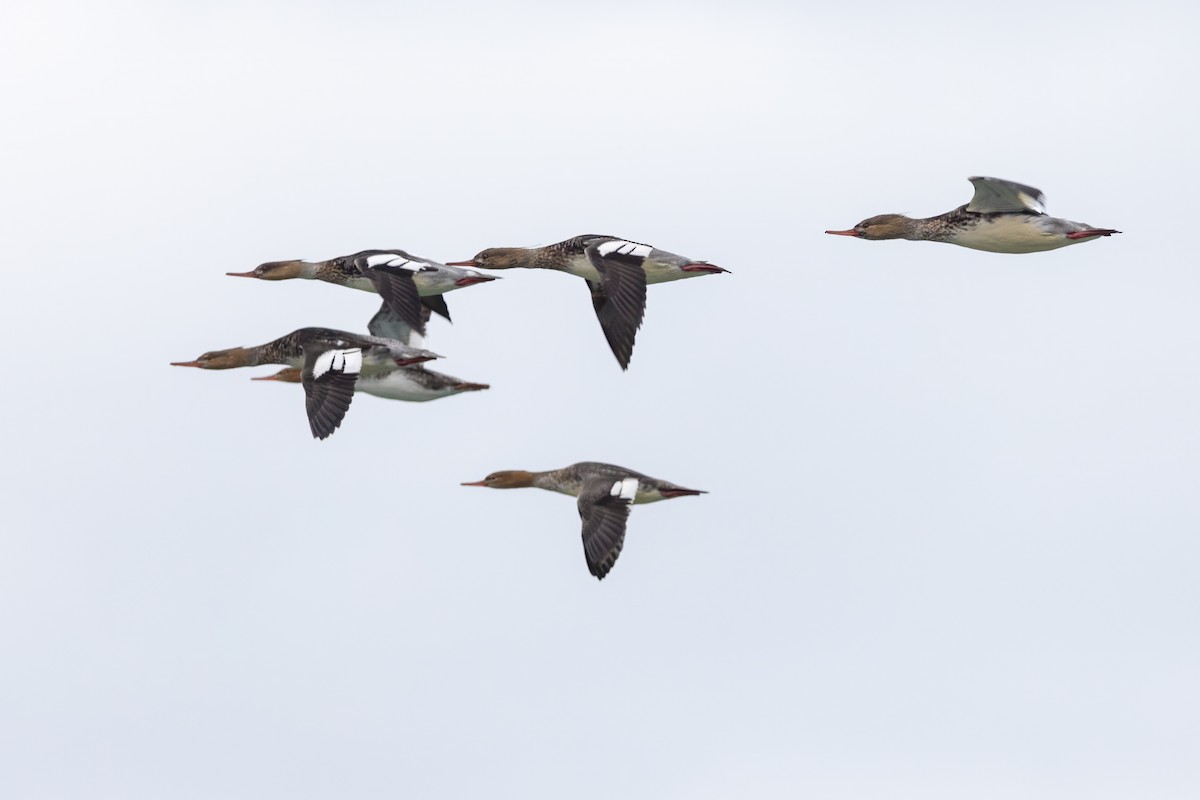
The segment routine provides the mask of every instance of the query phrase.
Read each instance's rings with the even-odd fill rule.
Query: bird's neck
[[[335,268],[331,261],[312,262],[301,260],[297,262],[297,271],[296,278],[305,279],[320,279],[328,272]]]
[[[265,344],[245,349],[247,353],[247,366],[255,366],[265,364],[279,364],[292,365],[297,361],[303,359],[303,349],[295,332]]]
[[[546,265],[542,262],[549,261],[549,255],[543,247],[534,249],[513,247],[503,247],[501,248],[493,248],[491,252],[491,259],[487,266],[492,269],[527,268],[533,268]]]
[[[891,238],[920,241],[933,238],[938,225],[939,217],[925,218],[910,218],[906,216],[901,216],[892,222]]]
[[[577,476],[571,473],[568,468],[541,472],[529,473],[530,477],[529,485],[546,490],[574,496],[578,494],[580,483]]]

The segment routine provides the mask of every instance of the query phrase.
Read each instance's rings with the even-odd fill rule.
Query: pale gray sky
[[[0,327],[10,345],[0,542],[0,796],[7,798],[922,798],[1195,798],[1200,791],[1200,500],[1200,318],[1194,253],[1199,13],[1191,3],[964,4],[609,4],[585,10],[547,4],[16,2],[0,8],[1,197],[7,267]],[[434,322],[428,345],[448,357],[440,369],[494,388],[419,406],[360,396],[333,439],[310,439],[300,389],[248,381],[268,369],[205,373],[166,366],[209,349],[260,343],[307,324],[364,330],[376,299],[311,282],[255,283],[223,277],[270,259],[328,257],[370,247],[399,247],[440,260],[465,259],[487,245],[540,245],[585,232],[613,233],[727,266],[734,274],[654,287],[629,373],[608,353],[581,280],[526,271],[449,296],[456,325]],[[1010,257],[933,244],[855,241],[821,234],[882,212],[937,214],[967,201],[972,174],[1020,180],[1046,191],[1050,213],[1126,232],[1056,252]],[[587,575],[574,502],[555,494],[460,488],[497,468],[547,469],[586,459],[611,461],[712,493],[635,509],[621,562],[602,584]]]

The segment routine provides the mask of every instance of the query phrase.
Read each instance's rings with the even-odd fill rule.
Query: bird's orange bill
[[[464,486],[477,486],[486,487],[487,485],[485,480],[481,480],[476,482],[465,482],[460,485]]]
[[[227,272],[226,275],[228,276],[254,278],[258,276],[252,271],[248,272]]]
[[[467,261],[453,262],[446,262],[446,266],[467,267],[476,267],[477,265],[474,260],[465,260]]]
[[[859,235],[857,231],[853,229],[839,231],[835,230],[826,230],[825,233],[832,235],[849,236],[856,237]]]
[[[187,362],[170,362],[170,365],[174,366],[191,367],[201,367],[201,363],[198,361],[191,361]]]

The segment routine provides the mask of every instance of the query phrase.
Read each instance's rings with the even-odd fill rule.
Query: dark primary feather
[[[390,270],[385,267],[370,268],[368,275],[390,310],[405,323],[422,335],[426,334],[421,312],[422,305],[418,288],[413,279],[413,273],[404,269]]]
[[[332,368],[317,378],[313,377],[314,365],[318,357],[330,349],[325,342],[305,347],[305,361],[302,373],[302,382],[306,395],[306,409],[311,431],[315,438],[324,439],[331,435],[340,425],[352,401],[358,373]]]
[[[591,574],[602,580],[613,567],[622,550],[630,508],[630,501],[611,494],[613,478],[596,476],[583,481],[578,497],[577,504],[582,521],[582,537],[586,560]]]
[[[601,256],[594,246],[589,246],[586,251],[591,262],[600,274],[600,284],[588,280],[595,312],[612,351],[623,369],[627,369],[635,342],[636,334],[644,318],[647,290],[646,277],[641,258],[612,254]]]
[[[425,318],[428,319],[429,311],[439,314],[448,321],[452,321],[444,295],[438,294],[434,295],[422,296],[420,299],[425,309]]]

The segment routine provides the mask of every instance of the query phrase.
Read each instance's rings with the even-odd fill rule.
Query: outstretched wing
[[[413,257],[399,250],[390,251],[368,250],[352,256],[352,263],[372,284],[396,316],[423,336],[426,331],[421,316],[421,298],[413,277],[419,272],[436,270],[429,263]]]
[[[362,366],[362,350],[358,348],[331,348],[319,345],[305,346],[305,362],[302,374],[302,382],[306,395],[306,408],[312,434],[315,438],[324,439],[331,435],[340,425],[352,401],[356,381]]]
[[[967,211],[981,213],[1010,212],[1025,212],[1037,214],[1045,214],[1045,198],[1043,193],[1038,189],[1007,180],[976,176],[968,179],[975,187],[974,197],[966,207]]]
[[[582,537],[585,555],[589,570],[597,579],[603,579],[613,567],[622,549],[631,502],[636,495],[638,482],[635,478],[617,479],[602,477],[593,477],[585,480],[579,493],[577,503],[582,522]]]
[[[647,288],[644,262],[652,250],[650,246],[617,239],[609,239],[587,245],[585,252],[600,276],[600,282],[588,281],[595,312],[612,351],[623,369],[627,369],[632,353],[637,332],[644,318]]]

